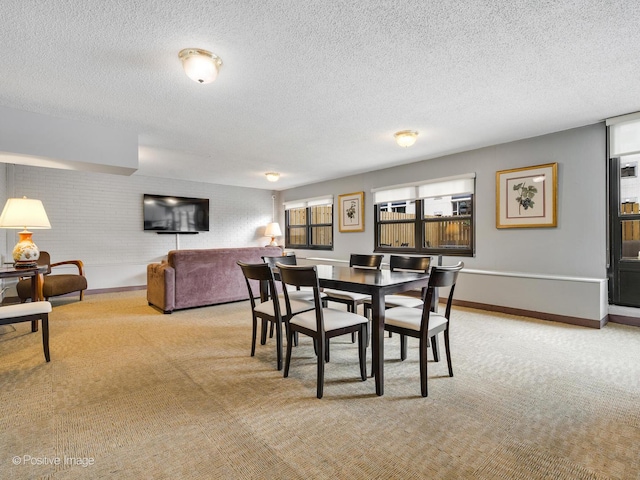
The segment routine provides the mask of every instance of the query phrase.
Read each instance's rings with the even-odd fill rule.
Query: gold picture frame
[[[557,227],[557,163],[498,171],[496,173],[496,228],[526,228]]]
[[[360,232],[364,231],[364,192],[355,192],[338,196],[339,228],[339,232]]]

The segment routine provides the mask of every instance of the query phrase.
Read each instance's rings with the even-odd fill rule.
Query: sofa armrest
[[[155,263],[147,265],[147,299],[149,304],[158,307],[165,313],[171,313],[175,308],[175,269],[165,262],[160,263]]]

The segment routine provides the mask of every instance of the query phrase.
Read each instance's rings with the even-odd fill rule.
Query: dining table
[[[429,273],[406,272],[320,264],[316,265],[320,287],[342,290],[371,295],[372,325],[372,371],[375,378],[376,394],[381,397],[384,393],[384,332],[385,296],[421,288],[427,286],[429,279]]]

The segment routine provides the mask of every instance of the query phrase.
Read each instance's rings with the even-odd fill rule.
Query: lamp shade
[[[272,223],[269,223],[266,227],[265,232],[265,236],[272,237],[277,237],[282,236],[282,233],[279,224],[276,222]]]
[[[50,229],[51,225],[48,218],[41,200],[24,198],[8,198],[0,217],[0,228],[33,229]]]

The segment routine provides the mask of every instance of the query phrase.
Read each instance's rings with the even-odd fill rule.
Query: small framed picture
[[[496,228],[556,227],[557,227],[557,163],[548,164],[500,171],[496,172]]]
[[[339,195],[338,200],[339,222],[339,232],[359,232],[364,231],[364,192],[356,192],[342,195]]]

